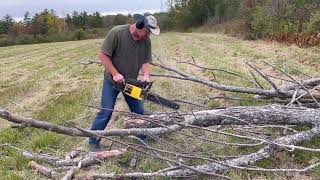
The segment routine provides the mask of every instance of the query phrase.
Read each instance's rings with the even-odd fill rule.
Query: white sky
[[[27,0],[0,0],[0,19],[7,14],[11,15],[14,19],[18,20],[22,18],[27,10],[33,15],[38,12],[40,12],[46,8],[49,9],[54,9],[58,15],[63,16],[74,11],[82,12],[81,11],[93,12],[97,11],[103,14],[114,14],[121,13],[125,14],[132,13],[157,12],[161,11],[161,6],[164,11],[167,9],[166,0],[33,0],[35,1]]]

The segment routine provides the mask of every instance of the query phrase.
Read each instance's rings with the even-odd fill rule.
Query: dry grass
[[[78,63],[84,59],[95,59],[101,45],[100,39],[71,42],[67,42],[8,47],[0,48],[0,108],[7,108],[12,112],[63,125],[61,119],[68,121],[85,128],[89,127],[96,110],[79,105],[81,103],[99,106],[102,84],[103,70],[101,66],[92,65],[85,68]],[[320,53],[319,48],[312,48],[302,49],[295,46],[288,46],[276,43],[257,41],[245,41],[220,34],[180,33],[167,33],[153,39],[153,50],[166,64],[175,66],[191,74],[230,85],[252,85],[240,79],[220,72],[209,73],[187,65],[177,64],[172,58],[184,61],[194,58],[198,65],[232,70],[250,77],[249,72],[243,61],[255,62],[263,71],[278,75],[274,70],[261,63],[261,59],[278,64],[299,79],[306,77],[288,68],[287,64],[313,76],[318,76]],[[1,119],[0,143],[8,142],[28,150],[39,151],[55,155],[62,155],[73,147],[85,146],[86,140],[79,138],[72,138],[36,130],[25,130],[21,131],[8,129],[9,124]],[[211,101],[205,101],[209,95],[214,96],[225,95],[247,97],[251,96],[218,91],[195,83],[159,78],[154,78],[155,82],[152,91],[172,99],[181,99],[204,105],[209,108],[236,105],[256,105],[251,102],[237,102],[221,100]],[[0,176],[10,179],[17,177],[34,179],[39,177],[30,172],[25,163],[17,164],[22,159],[17,153],[9,152],[13,157],[0,159]],[[147,158],[139,164],[138,170],[145,171],[160,168],[164,165],[151,158]],[[131,154],[123,159],[113,162],[107,162],[103,167],[112,167],[114,171],[126,170],[126,166],[121,167],[130,159]],[[230,174],[236,178],[252,177],[250,178],[275,177],[270,175],[258,175],[245,173],[234,172]],[[122,114],[114,114],[113,119],[108,128],[122,127]],[[146,102],[146,111],[163,111],[162,107]],[[197,142],[200,145],[217,153],[224,153],[223,149]],[[116,106],[116,110],[129,110],[121,97]],[[182,111],[191,110],[198,110],[201,108],[183,104]],[[182,145],[181,139],[168,136],[166,140]],[[161,69],[153,68],[154,73],[167,73]],[[197,149],[194,147],[187,147],[190,151]],[[229,149],[229,153],[237,151],[236,149]],[[80,117],[90,116],[84,119]]]

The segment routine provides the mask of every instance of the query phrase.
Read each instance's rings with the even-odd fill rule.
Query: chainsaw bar
[[[148,96],[147,94],[146,99],[152,102],[160,105],[163,106],[173,109],[177,110],[180,109],[180,105],[176,103],[171,100],[164,98],[158,95],[152,93],[148,93]]]

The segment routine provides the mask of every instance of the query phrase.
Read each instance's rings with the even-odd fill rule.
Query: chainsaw
[[[148,100],[154,103],[173,109],[179,109],[180,105],[176,103],[171,100],[167,99],[155,94],[151,93],[150,90],[152,86],[153,82],[139,81],[140,80],[130,79],[125,79],[125,84],[123,84],[115,83],[116,88],[120,89],[123,93],[133,98],[141,101]]]

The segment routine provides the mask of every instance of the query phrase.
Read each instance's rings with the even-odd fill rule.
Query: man
[[[115,88],[115,83],[119,83],[124,84],[126,78],[137,79],[140,70],[142,70],[143,76],[143,81],[147,81],[150,82],[150,74],[149,63],[152,59],[150,34],[159,35],[160,31],[156,18],[150,14],[140,15],[136,14],[134,17],[137,23],[129,25],[123,25],[117,26],[111,29],[106,37],[102,46],[99,58],[105,69],[105,74],[101,102],[101,109],[97,114],[92,124],[91,130],[104,130],[108,123],[112,115],[116,100],[119,93],[119,89]],[[129,107],[131,112],[138,114],[144,114],[144,103],[138,100],[124,94],[124,97]],[[90,150],[95,151],[100,150],[100,138],[90,138],[89,142]]]

